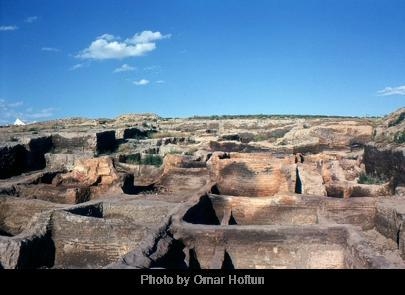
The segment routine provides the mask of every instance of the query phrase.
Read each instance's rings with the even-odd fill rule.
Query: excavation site
[[[49,121],[19,126],[4,126],[0,128],[0,268],[7,269],[271,269],[405,269],[405,108],[380,118],[297,116],[276,116],[196,117],[185,119],[164,118],[151,114],[123,115],[114,119],[90,119],[78,118]]]

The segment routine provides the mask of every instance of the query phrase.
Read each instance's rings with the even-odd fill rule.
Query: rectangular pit
[[[18,187],[18,193],[20,198],[31,199],[37,199],[46,201],[54,203],[65,204],[76,204],[85,202],[90,200],[91,194],[89,186],[79,185],[61,185],[57,186],[50,184],[46,184],[38,183],[40,184],[20,185]]]
[[[64,211],[56,211],[52,216],[52,225],[51,234],[55,247],[55,258],[54,267],[59,268],[99,268],[115,261],[139,244],[149,231],[147,227],[118,220],[108,220],[101,218],[97,218],[77,215]]]
[[[324,225],[284,226],[237,226],[219,227],[203,225],[195,225],[187,224],[177,229],[175,235],[185,246],[186,257],[190,268],[214,269],[224,268],[247,269],[334,269],[361,268],[394,268],[398,266],[381,256],[368,246],[364,238],[357,233],[352,227],[343,225],[330,226]],[[404,264],[399,264],[399,267],[404,267]]]
[[[334,199],[302,195],[289,195],[269,197],[240,197],[209,194],[200,199],[199,203],[189,209],[184,216],[183,220],[189,223],[196,224],[219,225],[304,225],[323,223],[331,223],[359,225],[364,229],[370,229],[374,227],[374,223],[376,211],[374,198],[348,199]]]
[[[0,235],[8,237],[15,236],[19,234],[25,230],[33,217],[37,214],[54,209],[58,207],[58,205],[46,202],[39,200],[26,200],[18,198],[12,197],[0,197]]]
[[[199,203],[186,212],[184,217],[184,221],[195,224],[226,225],[287,225],[318,224],[318,208],[320,208],[320,198],[305,198],[302,196],[287,196],[264,198],[266,197],[241,197],[225,196],[209,194],[201,198]]]
[[[100,268],[114,262],[131,250],[135,249],[141,241],[168,220],[171,211],[176,205],[164,202],[141,200],[130,200],[121,202],[94,202],[76,206],[65,211],[58,211],[53,213],[51,235],[55,245],[55,268]]]
[[[313,199],[305,201],[294,197],[272,198],[259,198],[237,197],[223,197],[211,195],[209,197],[216,214],[222,225],[223,224],[254,225],[277,225],[290,224],[294,225],[305,224],[314,224],[318,223],[318,201]]]

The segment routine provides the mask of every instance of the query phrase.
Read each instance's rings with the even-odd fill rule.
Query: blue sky
[[[405,105],[405,1],[401,0],[296,0],[172,0],[103,0],[0,0],[0,124],[14,121],[17,116],[28,121],[77,116],[92,117],[114,117],[121,114],[151,112],[167,117],[219,114],[259,114],[383,115]]]

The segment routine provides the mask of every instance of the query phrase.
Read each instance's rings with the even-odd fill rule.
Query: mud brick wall
[[[221,268],[224,264],[224,260],[229,267],[231,265],[236,268],[345,268],[345,256],[346,230],[342,227],[320,227],[313,225],[301,228],[287,227],[279,227],[275,226],[261,229],[250,227],[237,228],[233,227],[223,228],[214,228],[210,226],[193,226],[194,230],[187,235],[183,230],[183,241],[187,248],[192,249],[192,255],[201,268]]]
[[[367,230],[372,229],[375,225],[376,210],[375,206],[376,200],[375,198],[364,197],[362,198],[353,198],[345,199],[342,203],[341,199],[331,198],[327,198],[323,199],[324,204],[324,208],[322,212],[322,215],[331,220],[339,224],[350,224],[357,225],[361,226],[363,230]]]
[[[211,158],[207,164],[209,168],[211,179],[217,183],[217,187],[220,193],[225,195],[246,196],[256,197],[269,196],[285,192],[294,192],[294,185],[291,176],[292,162],[288,159],[284,160],[278,159],[269,154],[239,154],[221,155],[216,152]]]
[[[377,205],[377,209],[375,224],[376,222],[376,229],[382,234],[386,237],[391,239],[395,241],[399,244],[401,237],[401,233],[404,227],[405,209],[404,204],[400,205],[394,203],[389,200],[385,200]]]
[[[61,134],[63,135],[56,134],[52,134],[52,141],[54,148],[54,153],[72,153],[76,151],[95,150],[96,148],[96,141],[94,135],[81,135],[79,134],[76,136]]]
[[[26,159],[28,152],[24,146],[20,144],[16,144],[14,145],[8,145],[0,147],[0,179],[6,178],[20,174],[26,170]]]
[[[107,131],[96,133],[96,141],[97,139],[96,149],[98,153],[110,152],[114,150],[116,147],[117,141],[116,143],[115,132],[116,131],[112,130],[111,131]]]
[[[53,146],[51,136],[47,136],[43,137],[33,138],[28,142],[28,151],[26,161],[26,170],[37,170],[45,168],[46,165],[45,154],[52,150]]]
[[[219,220],[221,221],[225,219],[231,220],[230,225],[234,222],[239,225],[255,225],[298,224],[314,224],[318,223],[318,217],[317,210],[319,203],[319,199],[309,199],[308,202],[297,200],[293,197],[286,197],[277,204],[268,198],[256,198],[236,197],[232,198],[210,197],[214,209]]]
[[[376,175],[383,177],[393,177],[396,185],[400,184],[405,185],[405,147],[393,148],[388,147],[384,148],[379,148],[372,144],[365,145],[364,154],[364,161],[367,174]]]
[[[55,267],[74,267],[81,268],[96,267],[101,267],[115,261],[126,253],[135,248],[148,232],[148,228],[144,226],[132,224],[125,221],[104,219],[103,218],[87,217],[76,215],[66,212],[59,211],[52,214],[52,236],[55,246]]]
[[[53,209],[61,206],[54,204],[45,202],[38,200],[26,200],[18,198],[10,197],[0,197],[0,229],[5,232],[13,236],[18,234],[22,232],[30,222],[34,215],[39,213]]]

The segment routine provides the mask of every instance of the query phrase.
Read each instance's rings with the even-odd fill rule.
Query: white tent
[[[17,126],[26,125],[25,123],[18,118],[17,118],[14,123],[14,125],[19,125]]]

